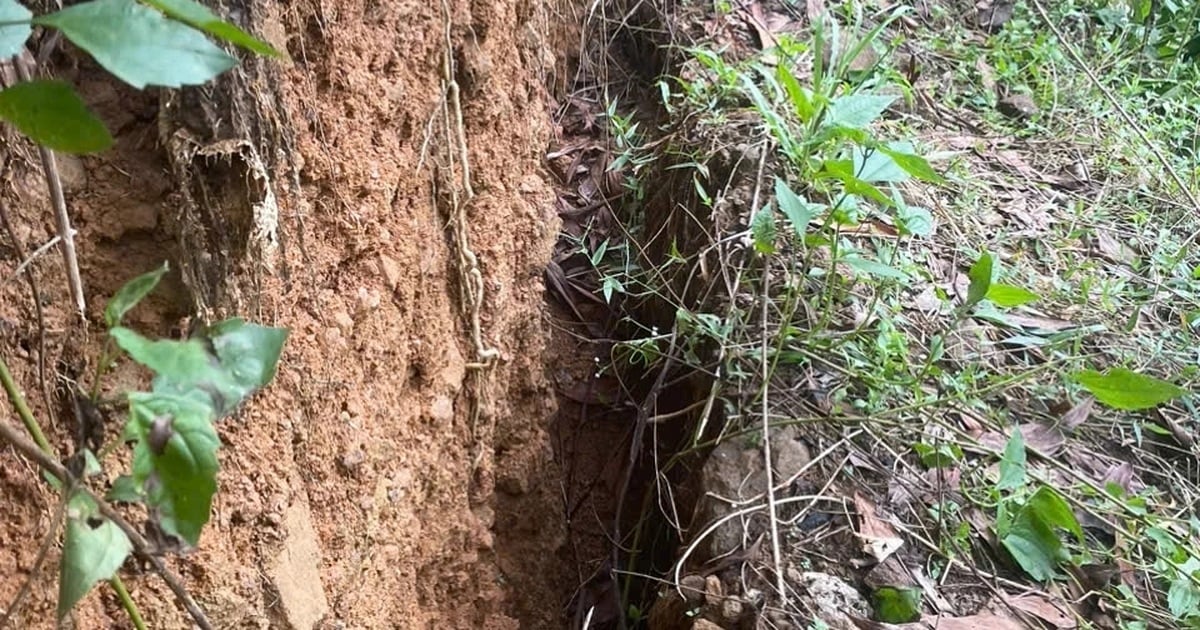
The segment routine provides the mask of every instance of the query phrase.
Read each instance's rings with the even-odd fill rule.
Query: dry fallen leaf
[[[1068,411],[1063,416],[1060,425],[1067,431],[1072,431],[1085,422],[1089,417],[1095,401],[1091,396],[1085,396],[1083,400]]]
[[[1013,313],[1005,313],[1004,320],[1010,324],[1026,329],[1053,332],[1059,332],[1079,326],[1072,322],[1060,319],[1035,315],[1025,315]]]
[[[1043,456],[1050,457],[1061,451],[1065,439],[1061,430],[1038,423],[1024,423],[1018,426],[1027,448],[1033,450]],[[979,436],[978,440],[981,444],[997,451],[1003,451],[1009,439],[1010,435],[1000,432],[990,431]]]
[[[1032,615],[1056,628],[1067,630],[1077,628],[1077,621],[1070,611],[1069,605],[1060,598],[1044,592],[1030,592],[1016,596],[1004,596],[1004,600],[1012,607]]]
[[[857,535],[862,541],[863,551],[874,558],[879,563],[883,562],[903,545],[903,539],[898,536],[892,526],[878,517],[874,503],[860,493],[855,493],[854,498],[855,507],[860,517],[860,525]]]
[[[1133,264],[1137,256],[1136,252],[1128,246],[1118,240],[1106,231],[1101,231],[1096,236],[1096,247],[1106,260],[1116,263]]]

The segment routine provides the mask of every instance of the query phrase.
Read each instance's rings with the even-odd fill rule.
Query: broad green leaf
[[[170,17],[186,23],[223,40],[265,56],[280,57],[280,53],[268,44],[250,35],[235,25],[222,20],[205,6],[193,0],[141,0],[146,4],[158,9]]]
[[[902,204],[897,204],[897,227],[901,234],[923,237],[932,235],[934,231],[934,222],[932,214],[927,208],[909,206]]]
[[[34,23],[59,29],[72,42],[93,56],[100,65],[123,81],[140,90],[147,85],[170,87],[202,84],[235,66],[238,61],[207,40],[201,32],[181,22],[167,19],[162,13],[131,0],[91,0],[34,19]]]
[[[0,22],[9,23],[0,27],[0,59],[8,59],[20,53],[32,31],[30,21],[33,14],[24,6],[14,0],[0,0]]]
[[[809,91],[799,84],[786,63],[779,63],[776,68],[777,79],[786,92],[798,119],[803,123],[807,123],[812,117],[815,111]]]
[[[211,499],[217,488],[216,477],[218,466],[216,452],[220,444],[213,425],[212,409],[194,399],[162,393],[133,392],[129,394],[130,420],[135,426],[140,438],[134,448],[133,476],[145,492],[147,505],[156,509],[162,529],[194,546],[198,544],[200,534],[210,515]]]
[[[1018,427],[1014,427],[1010,438],[1006,445],[999,464],[1000,474],[996,489],[1003,490],[1013,490],[1024,486],[1026,474],[1026,460],[1027,456],[1022,434]]]
[[[1038,518],[1029,511],[1022,509],[1017,514],[1006,535],[1001,538],[1001,542],[1021,568],[1034,579],[1043,582],[1053,579],[1056,574],[1056,568],[1064,556],[1061,540],[1054,530],[1045,520]]]
[[[200,400],[207,398],[207,403],[214,415],[222,415],[236,405],[248,391],[237,384],[226,370],[222,369],[203,341],[195,338],[182,341],[164,339],[160,340],[150,340],[131,330],[121,327],[115,327],[110,332],[117,344],[136,361],[157,373],[153,385],[154,391],[181,395],[189,395]]]
[[[144,499],[140,484],[136,482],[132,476],[128,475],[120,475],[113,481],[112,486],[105,496],[106,501],[113,502],[140,503]]]
[[[915,153],[911,143],[903,142],[894,142],[877,149],[891,158],[896,165],[912,176],[924,181],[941,184],[945,182],[944,178],[934,170],[925,159]]]
[[[920,588],[912,587],[903,588],[899,587],[885,586],[877,589],[872,593],[873,607],[878,620],[887,623],[898,624],[912,622],[920,616],[922,591]]]
[[[10,122],[20,131],[36,143],[60,152],[77,154],[98,152],[111,146],[113,140],[107,129],[89,110],[72,88],[64,82],[49,80],[37,80],[19,83],[0,91],[0,117]]]
[[[1178,619],[1183,619],[1195,615],[1200,607],[1200,593],[1187,576],[1179,576],[1171,582],[1167,597],[1169,610]]]
[[[124,562],[132,549],[132,544],[116,524],[99,516],[98,507],[86,494],[76,493],[71,499],[67,509],[66,532],[64,540],[60,568],[59,594],[57,616],[61,620],[74,606],[97,583],[111,578]]]
[[[1003,307],[1017,307],[1038,300],[1040,296],[1023,288],[1011,285],[997,283],[990,286],[985,297],[998,306]]]
[[[968,271],[969,282],[967,299],[965,304],[968,308],[982,301],[986,296],[991,286],[994,264],[992,255],[984,252]]]
[[[164,262],[162,266],[155,270],[143,274],[127,282],[110,300],[106,306],[104,315],[107,328],[112,328],[119,325],[124,315],[135,306],[154,289],[163,276],[168,270],[168,264]]]
[[[233,318],[216,324],[208,328],[205,335],[211,342],[215,350],[221,366],[228,370],[238,384],[251,390],[262,388],[274,378],[283,347],[289,334],[287,329],[263,326],[246,322],[239,318]]]
[[[908,280],[909,276],[901,270],[878,262],[856,256],[847,256],[842,259],[844,263],[857,270],[874,276],[899,280]]]
[[[808,230],[808,225],[825,207],[820,204],[812,204],[801,198],[781,179],[777,178],[775,182],[775,188],[776,200],[781,210],[793,227],[796,233],[801,236],[805,235]]]
[[[896,183],[910,179],[909,173],[898,165],[888,154],[874,148],[864,148],[856,145],[851,152],[855,175],[864,181],[872,183]]]
[[[923,465],[928,468],[940,468],[952,466],[963,458],[962,448],[955,444],[940,443],[936,446],[923,443],[917,443],[913,445],[914,450],[918,455]]]
[[[885,206],[890,206],[895,202],[876,187],[856,176],[852,160],[827,160],[823,165],[825,174],[839,180],[842,184],[847,194],[868,198]]]
[[[761,254],[773,254],[775,250],[774,242],[776,235],[774,213],[771,204],[767,204],[756,213],[752,219],[751,227],[754,249]]]
[[[1022,508],[1053,527],[1064,529],[1073,534],[1080,543],[1084,542],[1084,533],[1070,506],[1057,491],[1050,487],[1044,485],[1028,499]]]
[[[1099,401],[1113,408],[1123,410],[1138,410],[1150,408],[1189,393],[1189,391],[1164,380],[1138,373],[1122,367],[1117,367],[1102,373],[1091,370],[1086,370],[1075,373],[1072,377]]]
[[[895,96],[861,93],[857,93],[834,98],[827,108],[824,122],[826,125],[856,129],[863,129],[879,118],[886,109],[896,100]]]

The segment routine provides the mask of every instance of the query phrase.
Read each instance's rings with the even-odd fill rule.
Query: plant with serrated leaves
[[[37,17],[16,0],[0,0],[0,59],[9,59],[22,53],[35,25],[58,31],[68,40],[91,55],[102,67],[122,81],[140,90],[148,86],[176,87],[202,84],[237,65],[237,59],[208,39],[206,34],[261,55],[279,57],[279,51],[221,19],[205,6],[192,0],[91,0]],[[114,141],[106,128],[87,108],[83,101],[67,83],[55,80],[29,80],[0,91],[0,119],[6,120],[38,144],[66,153],[91,153],[107,149]]]
[[[148,510],[147,530],[159,541],[173,547],[190,548],[198,544],[203,527],[209,521],[212,498],[217,488],[219,441],[214,422],[235,410],[246,398],[273,379],[287,333],[285,329],[260,326],[236,318],[219,322],[184,340],[149,339],[121,324],[125,314],[153,290],[167,270],[167,265],[129,281],[108,303],[104,315],[112,343],[155,374],[150,390],[127,393],[129,415],[121,439],[132,446],[131,473],[117,478],[105,499],[116,502],[142,503]],[[60,575],[59,616],[65,615],[97,582],[112,578],[132,549],[130,541],[116,524],[101,517],[97,503],[86,493],[71,489]],[[95,458],[89,456],[89,476],[101,473]]]

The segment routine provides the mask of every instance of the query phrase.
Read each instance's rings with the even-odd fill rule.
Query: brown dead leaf
[[[1095,401],[1091,396],[1085,396],[1083,400],[1064,414],[1060,423],[1064,430],[1068,431],[1072,431],[1085,422],[1089,417]]]
[[[1135,251],[1125,244],[1120,242],[1116,238],[1106,231],[1101,231],[1096,236],[1096,247],[1103,257],[1112,262],[1126,264],[1133,264],[1136,260],[1137,255]]]
[[[1076,628],[1078,624],[1068,604],[1060,598],[1044,592],[1030,592],[1016,596],[1004,596],[1004,600],[1012,607],[1027,613],[1049,624],[1053,627],[1065,630]]]
[[[982,54],[976,61],[975,68],[979,75],[980,82],[986,91],[993,93],[996,91],[997,83],[995,72],[986,61]]]
[[[1025,442],[1026,447],[1046,457],[1052,457],[1062,450],[1065,439],[1063,432],[1057,428],[1037,423],[1024,423],[1019,425],[1019,429]],[[1010,436],[1001,432],[989,431],[978,437],[980,444],[998,451],[1003,451],[1008,441]]]
[[[1101,481],[1102,485],[1114,484],[1121,488],[1125,493],[1130,493],[1134,471],[1132,465],[1128,462],[1123,462],[1110,468],[1106,473]]]
[[[892,526],[878,517],[876,507],[872,501],[860,493],[855,492],[854,503],[860,518],[859,530],[856,535],[861,539],[863,551],[874,558],[877,562],[882,563],[892,554],[903,545],[903,539],[898,536]]]
[[[1004,316],[1005,321],[1015,326],[1031,330],[1037,330],[1051,332],[1059,332],[1078,327],[1078,325],[1072,322],[1055,318],[1036,315],[1025,315],[1013,313],[1006,313]]]

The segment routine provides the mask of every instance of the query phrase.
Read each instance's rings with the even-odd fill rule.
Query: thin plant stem
[[[136,630],[146,630],[146,626],[134,601],[121,580],[119,576],[115,575],[109,580],[111,586],[118,596],[121,602]]]
[[[30,410],[24,398],[18,390],[5,360],[0,359],[0,382],[27,430],[39,448],[48,456],[57,459],[57,455],[51,447],[40,426]]]

